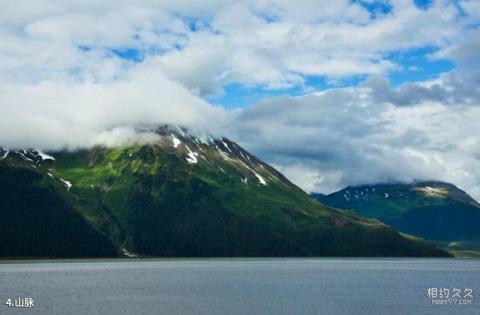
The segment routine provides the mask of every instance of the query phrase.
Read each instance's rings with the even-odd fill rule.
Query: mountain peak
[[[460,201],[474,204],[478,204],[475,200],[464,191],[460,189],[453,184],[435,180],[423,180],[421,181],[416,181],[412,183],[402,183],[398,182],[392,183],[383,183],[354,186],[349,186],[339,191],[345,194],[353,196],[353,199],[364,198],[368,198],[368,196],[375,192],[381,195],[386,199],[391,197],[396,194],[400,197],[404,196],[405,191],[417,192],[429,198],[451,198]],[[319,198],[324,198],[319,195],[314,193]]]
[[[0,160],[3,160],[9,158],[22,160],[27,162],[31,162],[33,164],[39,164],[45,161],[53,161],[56,159],[50,155],[45,153],[38,149],[31,149],[11,150],[3,148],[0,148]]]
[[[35,239],[30,231],[46,231],[39,243],[35,243],[36,255],[79,255],[78,249],[64,245],[58,237],[71,230],[90,235],[89,239],[76,238],[83,247],[82,255],[103,255],[113,252],[160,256],[360,256],[444,256],[448,254],[421,241],[409,239],[377,221],[363,219],[348,212],[329,208],[315,201],[273,168],[227,138],[191,134],[180,128],[165,127],[155,130],[155,141],[114,146],[95,146],[88,149],[72,151],[64,150],[46,153],[29,150],[1,151],[4,157],[0,162],[0,214],[19,221],[26,214],[45,219],[28,221],[29,227],[7,234],[8,244],[18,244],[27,239]],[[0,255],[31,255],[30,251],[17,251],[21,246],[0,247]],[[89,251],[89,245],[98,243],[105,247]],[[50,245],[59,243],[63,246],[60,251]],[[55,216],[50,216],[50,207],[55,209]]]
[[[314,198],[330,206],[348,209],[362,216],[380,220],[404,232],[434,240],[451,240],[457,241],[465,239],[480,238],[480,204],[466,193],[452,184],[439,181],[420,181],[408,184],[394,183],[385,183],[373,185],[351,186],[328,195],[311,194]]]
[[[88,152],[88,165],[92,166],[96,163],[104,162],[116,164],[122,159],[127,163],[134,160],[138,168],[150,169],[150,172],[155,172],[163,155],[176,157],[187,167],[207,168],[210,172],[226,172],[225,167],[219,166],[223,164],[234,168],[237,174],[237,180],[245,185],[256,185],[267,186],[273,181],[282,182],[288,185],[292,185],[281,173],[246,150],[236,143],[225,137],[214,136],[204,133],[194,133],[185,128],[179,126],[165,125],[159,127],[138,129],[139,138],[146,139],[140,135],[149,135],[148,141],[129,141],[125,144],[112,146],[98,145],[91,148],[73,151],[56,151],[45,153],[40,150],[32,149],[9,150],[0,148],[0,160],[5,159],[16,163],[20,163],[35,168],[43,164],[50,165],[56,156],[66,156],[80,152]],[[117,160],[117,163],[113,163],[110,159]],[[153,133],[155,137],[150,137]]]

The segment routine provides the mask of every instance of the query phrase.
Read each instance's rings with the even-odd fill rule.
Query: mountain
[[[402,234],[375,220],[364,219],[350,212],[327,207],[311,198],[277,171],[228,139],[192,135],[179,128],[163,127],[157,129],[155,139],[143,144],[135,143],[111,148],[99,146],[84,150],[43,153],[37,150],[0,151],[0,216],[7,219],[0,222],[0,256],[92,256],[139,255],[168,257],[179,256],[446,256],[450,255],[422,240]]]
[[[56,184],[45,178],[43,168],[52,166],[49,160],[43,161],[41,156],[33,151],[26,151],[12,152],[0,149],[0,216],[2,220],[0,224],[0,256],[104,256],[111,256],[116,255],[117,251],[113,246],[107,235],[94,229],[77,210],[72,206]]]
[[[403,232],[434,241],[451,243],[452,246],[480,241],[480,204],[463,191],[451,184],[435,181],[426,181],[409,184],[384,184],[349,187],[329,195],[311,194],[314,198],[330,206],[348,209],[364,217],[377,219]]]

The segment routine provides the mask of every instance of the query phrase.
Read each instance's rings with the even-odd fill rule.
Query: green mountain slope
[[[94,255],[102,252],[109,256],[112,247],[119,253],[168,257],[173,256],[444,256],[448,254],[420,240],[405,236],[377,221],[363,219],[349,212],[329,208],[312,199],[278,172],[226,138],[216,139],[208,137],[199,138],[185,134],[183,130],[173,131],[168,128],[160,128],[156,140],[148,144],[132,144],[113,148],[97,147],[87,150],[71,152],[65,151],[52,153],[54,160],[38,151],[31,150],[0,153],[0,186],[2,196],[26,196],[31,189],[39,192],[30,199],[42,201],[26,204],[22,209],[33,216],[42,216],[47,211],[52,211],[50,204],[58,204],[64,216],[72,216],[71,220],[54,217],[29,222],[37,229],[46,230],[53,229],[49,234],[68,244],[69,255]],[[22,231],[8,230],[9,222],[1,224],[2,242],[7,243],[18,238],[20,232],[27,240],[32,227]],[[7,247],[0,247],[0,256],[30,255],[30,251],[16,252]],[[77,248],[71,239],[88,244],[93,253],[86,254]],[[11,185],[16,172],[29,174],[22,184]],[[0,203],[0,212],[5,213],[16,212],[11,203]],[[44,242],[43,238],[32,239],[30,245]],[[58,256],[65,256],[64,252],[58,251]]]
[[[480,205],[465,192],[450,184],[431,181],[411,184],[386,184],[349,187],[329,195],[312,195],[318,200],[333,207],[339,207],[352,210],[361,216],[378,219],[395,228],[406,233],[419,236],[430,240],[450,242],[454,241],[469,242],[480,240]]]
[[[118,252],[106,235],[100,233],[90,226],[82,216],[52,188],[38,172],[22,167],[11,167],[0,162],[0,216],[2,220],[0,224],[0,256],[8,257],[19,256],[83,256],[87,257],[100,256],[115,256]]]

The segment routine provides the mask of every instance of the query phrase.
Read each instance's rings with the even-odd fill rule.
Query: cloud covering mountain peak
[[[113,143],[134,137],[136,128],[146,125],[174,124],[235,139],[262,158],[273,163],[304,189],[327,192],[352,184],[391,180],[438,179],[455,183],[479,199],[480,195],[478,121],[480,117],[480,70],[477,57],[480,39],[477,1],[432,1],[423,7],[410,0],[376,1],[217,1],[54,1],[32,2],[2,1],[0,21],[0,144],[6,147],[52,149],[84,147],[100,141]],[[247,106],[220,106],[222,97],[235,99],[237,93],[249,101]]]

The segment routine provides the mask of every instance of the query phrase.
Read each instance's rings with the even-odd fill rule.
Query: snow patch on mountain
[[[173,145],[175,149],[179,147],[178,146],[182,143],[181,142],[173,133],[171,134],[172,138]]]
[[[9,150],[5,150],[4,154],[0,157],[0,160],[2,160],[6,158],[10,152]]]
[[[197,160],[198,153],[194,152],[187,146],[186,147],[188,151],[188,157],[186,159],[188,163],[193,164],[197,164],[198,162],[198,158]]]
[[[61,178],[60,177],[60,181],[62,181],[62,182],[66,187],[68,192],[70,189],[73,185],[72,186],[71,182],[68,181]]]
[[[267,184],[264,178],[256,172],[254,170],[254,173],[257,178],[261,184],[266,186]]]
[[[43,160],[51,160],[55,161],[55,158],[53,156],[46,154],[39,150],[35,150],[36,154]]]
[[[243,162],[241,162],[244,166],[246,168],[250,170],[257,178],[260,183],[261,184],[266,186],[267,184],[266,180],[259,174],[253,169],[251,168]]]
[[[234,153],[233,152],[229,147],[227,143],[225,141],[221,140],[222,144],[226,147],[224,148],[228,148],[227,149],[230,153]]]
[[[21,157],[23,159],[27,161],[34,162],[32,159],[27,156],[28,152],[26,150],[22,150],[19,152],[18,153]]]

